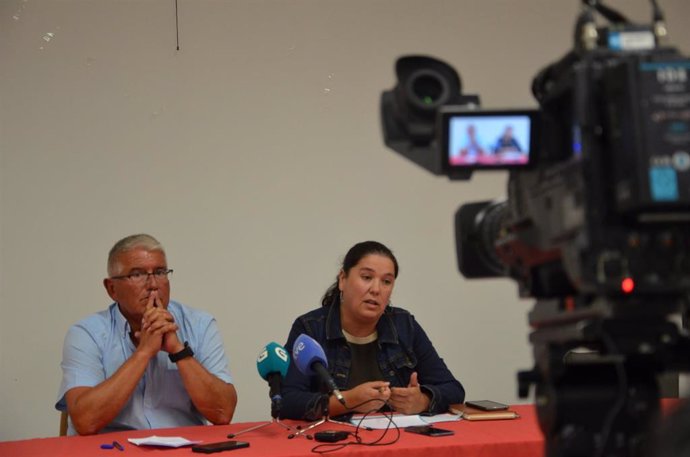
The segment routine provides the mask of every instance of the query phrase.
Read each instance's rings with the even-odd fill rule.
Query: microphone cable
[[[359,445],[364,446],[382,446],[391,445],[397,442],[400,438],[400,429],[394,421],[393,416],[394,412],[391,406],[386,400],[376,399],[370,399],[354,406],[353,410],[361,407],[371,402],[382,402],[381,407],[370,410],[363,414],[356,426],[354,432],[348,432],[355,440],[342,443],[325,443],[314,446],[310,451],[320,454],[324,454],[337,451],[349,446]],[[387,426],[377,438],[372,441],[364,441],[359,433],[362,428],[362,424],[371,414],[379,412],[388,420]],[[390,430],[395,430],[395,437],[383,442]],[[390,411],[380,411],[386,405]],[[363,427],[370,431],[374,429]]]

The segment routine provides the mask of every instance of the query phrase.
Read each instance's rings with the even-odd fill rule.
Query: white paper
[[[362,420],[362,415],[352,417],[351,422],[354,425],[359,425],[361,427],[375,429],[384,429],[397,426],[398,428],[402,428],[410,426],[423,425],[439,422],[456,421],[460,420],[460,416],[452,414],[441,414],[433,416],[407,415],[394,414],[392,418],[392,425],[389,417],[379,415],[373,416],[368,416]]]
[[[201,441],[194,441],[188,440],[182,437],[160,437],[155,435],[143,438],[128,438],[129,442],[138,446],[159,446],[176,448],[201,443]]]

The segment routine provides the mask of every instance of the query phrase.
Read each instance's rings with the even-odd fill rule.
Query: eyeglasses
[[[115,279],[119,280],[126,279],[134,283],[142,284],[148,281],[149,276],[154,276],[157,281],[167,281],[169,275],[173,273],[172,269],[163,268],[159,268],[151,272],[139,271],[135,271],[125,275],[113,276],[109,279]]]

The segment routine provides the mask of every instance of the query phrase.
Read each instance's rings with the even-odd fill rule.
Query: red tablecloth
[[[543,455],[543,441],[532,405],[520,405],[512,408],[522,416],[518,419],[510,420],[472,422],[464,421],[441,423],[437,427],[454,430],[455,435],[435,438],[400,431],[400,439],[392,445],[371,447],[356,445],[337,451],[336,455],[358,456],[363,455],[374,455],[384,457],[439,457],[452,456],[503,457],[509,455],[515,457],[537,457]],[[192,440],[214,442],[227,440],[226,435],[252,426],[249,422],[224,426],[205,426],[119,432],[90,436],[59,437],[0,442],[0,457],[57,457],[144,456],[155,457],[160,456],[203,455],[192,452],[190,448],[162,448],[138,447],[128,442],[127,438],[140,438],[153,435],[162,436],[179,436]],[[231,451],[233,457],[279,457],[314,456],[312,449],[320,443],[301,437],[288,439],[289,432],[276,423],[242,435],[234,439],[250,442],[250,448]],[[373,441],[382,434],[381,430],[361,431],[362,441]],[[115,440],[124,445],[125,451],[100,449],[101,444],[110,443]],[[333,429],[354,431],[353,427],[330,424],[320,425],[315,431]],[[390,430],[383,441],[391,441],[396,435],[396,431]],[[285,423],[294,424],[298,422],[289,421]]]

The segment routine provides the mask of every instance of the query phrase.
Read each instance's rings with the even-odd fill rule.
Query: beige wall
[[[459,204],[504,195],[505,174],[484,174],[465,184],[430,175],[382,146],[378,114],[379,92],[394,85],[393,64],[399,55],[417,53],[439,56],[456,66],[469,93],[480,93],[486,108],[534,106],[529,89],[535,71],[568,50],[577,0],[352,0],[344,1],[308,0],[179,0],[180,50],[175,50],[175,13],[173,0],[0,0],[0,440],[55,435],[59,418],[53,407],[60,378],[61,343],[69,324],[110,304],[101,285],[107,251],[118,238],[141,230],[155,235],[167,246],[175,299],[212,312],[219,321],[239,394],[236,421],[261,420],[270,417],[266,385],[256,373],[255,358],[267,341],[285,342],[292,319],[315,306],[337,271],[338,263],[351,244],[368,238],[383,241],[396,252],[402,267],[393,302],[414,312],[472,399],[487,398],[516,403],[515,372],[532,365],[525,317],[531,303],[516,299],[516,286],[509,280],[466,281],[456,271],[452,219]],[[665,0],[672,35],[686,52],[690,47],[688,0]],[[634,19],[646,20],[648,8],[644,0],[619,1]]]

